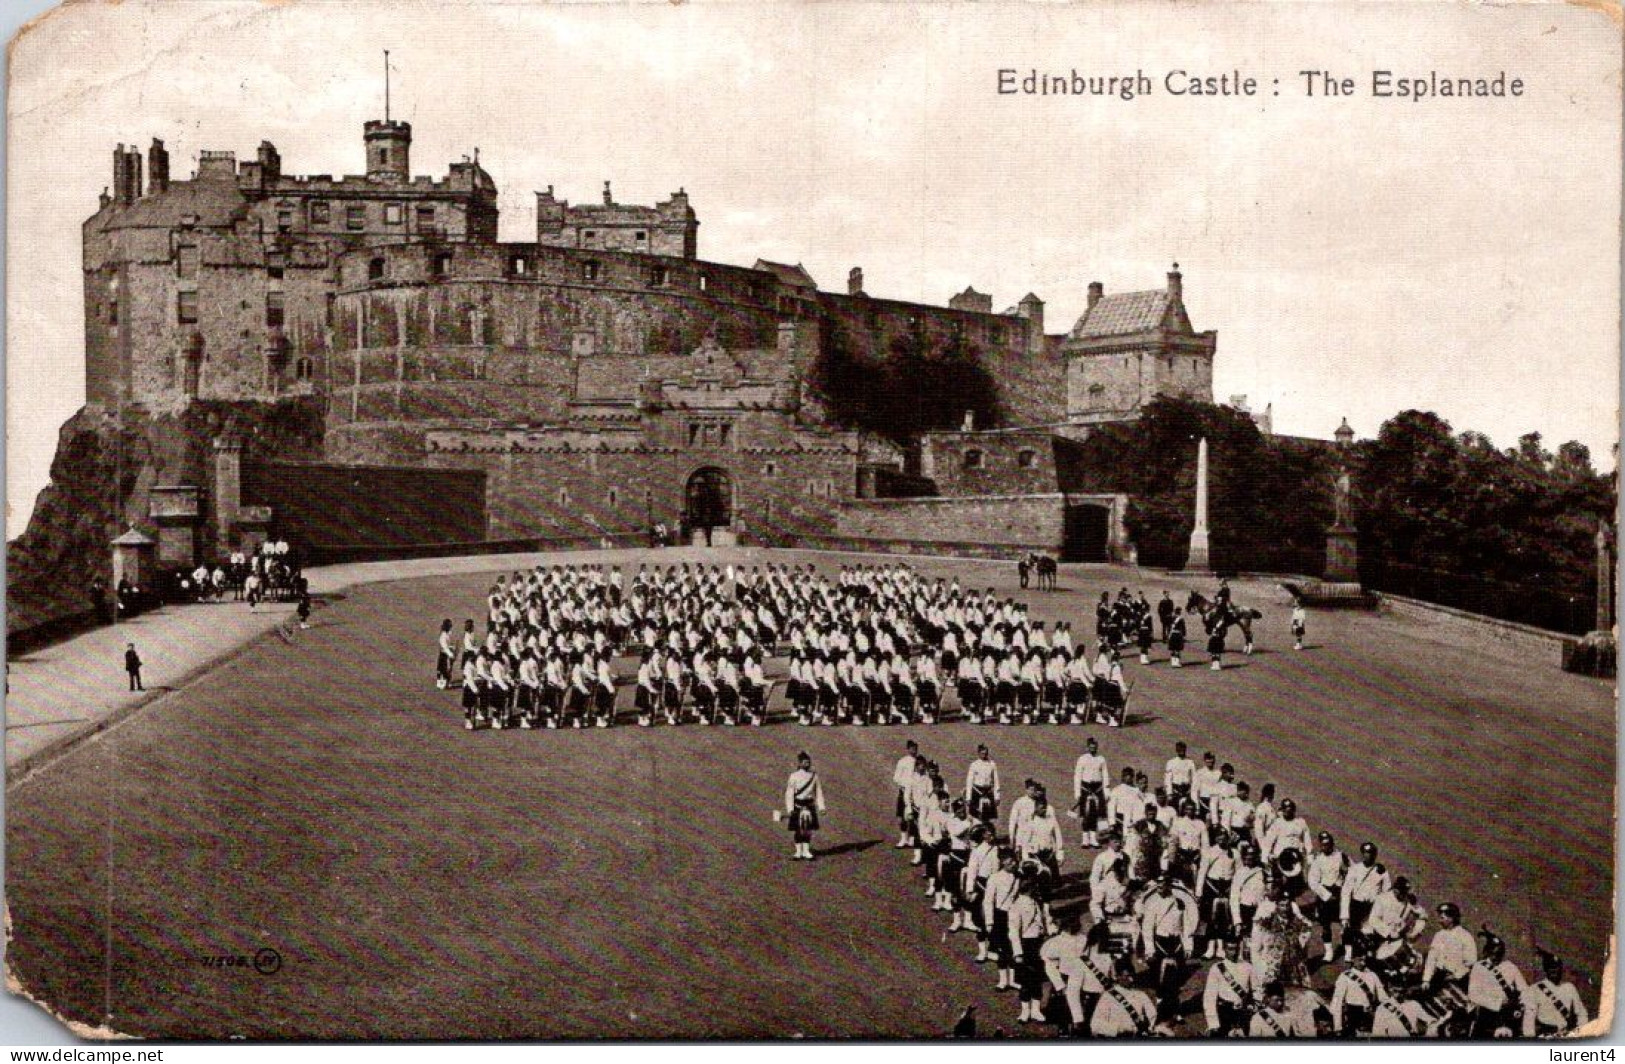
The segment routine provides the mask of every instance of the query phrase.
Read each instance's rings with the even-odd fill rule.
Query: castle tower
[[[367,121],[364,127],[367,162],[367,179],[374,181],[410,181],[410,162],[411,130],[410,123],[386,119]]]

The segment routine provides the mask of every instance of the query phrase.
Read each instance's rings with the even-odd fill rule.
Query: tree
[[[1577,479],[1596,475],[1588,446],[1576,441],[1567,441],[1558,448],[1552,469],[1561,476]]]

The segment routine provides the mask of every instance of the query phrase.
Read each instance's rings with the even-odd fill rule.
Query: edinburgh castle
[[[274,531],[328,552],[457,544],[642,542],[658,522],[684,537],[773,545],[884,546],[976,545],[991,552],[1044,548],[1082,559],[1123,554],[1122,500],[1067,481],[1065,448],[1101,424],[1130,420],[1157,394],[1211,401],[1215,332],[1197,332],[1186,315],[1177,266],[1161,288],[1116,294],[1090,283],[1084,316],[1050,333],[1043,300],[1030,293],[1002,312],[972,286],[938,306],[869,297],[856,267],[840,292],[823,290],[801,266],[759,260],[749,267],[709,262],[699,255],[699,218],[682,189],[652,207],[617,203],[607,182],[597,203],[538,193],[535,241],[499,242],[497,185],[474,158],[452,163],[442,178],[413,175],[411,125],[385,119],[364,124],[365,174],[290,176],[273,144],[262,143],[252,161],[204,150],[190,179],[172,179],[166,145],[114,150],[111,185],[82,227],[87,407],[65,428],[52,481],[14,558],[14,582],[61,568],[76,551],[104,558],[107,539],[132,526],[155,538],[168,565],[234,550]]]

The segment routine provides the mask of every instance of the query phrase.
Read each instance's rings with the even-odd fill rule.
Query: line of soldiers
[[[1027,779],[1000,839],[998,767],[984,744],[967,771],[963,791],[950,791],[938,765],[921,756],[912,740],[894,771],[900,832],[897,847],[911,849],[936,910],[952,913],[949,932],[975,931],[978,962],[997,966],[997,990],[1016,989],[1022,1024],[1052,1020],[1065,1032],[1101,1036],[1171,1034],[1179,1018],[1181,994],[1195,968],[1208,963],[1201,1005],[1210,1035],[1236,1037],[1531,1037],[1563,1034],[1589,1021],[1587,1010],[1556,956],[1539,952],[1541,978],[1531,984],[1506,956],[1506,943],[1486,926],[1477,938],[1463,927],[1459,908],[1449,901],[1436,907],[1439,926],[1425,950],[1420,945],[1427,921],[1406,876],[1392,877],[1369,841],[1351,861],[1327,831],[1313,833],[1290,797],[1275,803],[1273,785],[1265,784],[1255,804],[1245,782],[1208,752],[1199,767],[1179,742],[1154,791],[1144,773],[1125,768],[1116,786],[1093,737],[1074,768],[1074,807],[1085,848],[1099,848],[1089,867],[1087,903],[1064,907],[1064,837],[1044,785]],[[1309,987],[1310,945],[1319,939],[1319,964],[1343,963],[1327,998]]]
[[[640,569],[628,583],[617,566],[544,566],[497,581],[490,591],[484,636],[466,619],[460,641],[449,618],[441,622],[435,680],[442,689],[461,686],[466,728],[608,727],[617,721],[615,658],[630,652],[639,656],[634,702],[638,723],[764,724],[773,685],[765,671],[767,658],[781,653],[789,658],[787,694],[792,716],[804,725],[931,723],[941,718],[943,689],[952,682],[968,720],[1006,723],[1123,722],[1128,695],[1118,651],[1108,646],[1093,658],[1073,645],[1069,624],[1032,621],[1025,605],[939,579],[928,581],[903,565],[843,567],[833,579],[811,567],[720,568],[684,565]]]

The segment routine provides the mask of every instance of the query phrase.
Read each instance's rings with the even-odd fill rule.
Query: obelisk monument
[[[1185,572],[1204,573],[1211,572],[1209,552],[1208,509],[1208,443],[1204,436],[1199,440],[1194,522],[1190,540],[1189,552],[1184,568]]]

